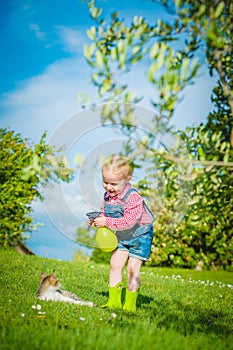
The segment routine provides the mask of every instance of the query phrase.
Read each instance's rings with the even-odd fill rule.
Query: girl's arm
[[[132,192],[125,203],[124,216],[120,218],[117,218],[105,217],[105,226],[115,230],[123,230],[132,228],[138,221],[139,219],[142,215],[143,209],[143,200],[141,196],[137,193],[136,192]]]

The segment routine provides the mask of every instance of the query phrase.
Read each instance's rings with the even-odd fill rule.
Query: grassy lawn
[[[98,307],[107,301],[108,265],[91,263],[64,262],[32,256],[23,256],[11,250],[0,249],[0,350],[38,349],[42,350],[101,349],[131,349],[188,350],[201,349],[206,350],[219,349],[233,349],[233,322],[232,318],[233,294],[233,274],[221,271],[199,271],[143,267],[141,276],[142,284],[138,299],[138,305],[136,314],[130,314],[120,310],[108,310]],[[64,289],[74,292],[83,299],[92,301],[99,306],[92,308],[57,302],[48,302],[37,300],[35,296],[40,277],[40,272],[45,271],[48,275],[54,269]],[[40,311],[32,306],[41,305]]]

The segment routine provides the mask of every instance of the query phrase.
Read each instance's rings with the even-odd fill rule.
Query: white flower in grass
[[[32,305],[32,309],[36,310],[34,309],[36,309],[36,305]]]
[[[40,304],[37,304],[36,307],[37,310],[41,310],[41,308],[42,308]]]
[[[23,313],[21,313],[21,317],[25,317],[25,314]]]
[[[85,321],[85,318],[84,317],[80,317],[79,320],[81,321]]]
[[[112,313],[111,316],[112,318],[116,318],[118,316],[114,313]]]

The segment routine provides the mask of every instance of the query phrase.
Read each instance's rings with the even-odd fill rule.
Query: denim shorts
[[[132,240],[120,240],[118,243],[118,250],[127,251],[129,252],[129,256],[132,257],[136,258],[143,261],[148,261],[150,255],[152,242],[153,238],[153,230],[151,230],[146,233],[131,239]]]

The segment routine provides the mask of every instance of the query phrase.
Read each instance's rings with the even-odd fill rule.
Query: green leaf
[[[119,54],[121,54],[124,50],[124,42],[121,38],[118,42],[117,47]]]
[[[157,56],[159,49],[159,45],[157,41],[151,48],[150,51],[150,58],[153,59]]]
[[[211,181],[216,184],[218,184],[218,180],[215,174],[214,174],[210,176]]]
[[[103,58],[103,56],[100,50],[97,50],[96,53],[95,60],[96,58],[96,63],[97,67],[101,69],[103,66],[103,61],[104,63]]]
[[[214,18],[216,19],[221,15],[223,10],[225,6],[224,2],[220,2],[217,6],[214,13]]]
[[[224,155],[223,162],[226,163],[229,161],[229,154],[228,153]]]
[[[135,55],[139,53],[141,49],[142,48],[138,45],[137,45],[133,47],[133,52],[132,50],[133,54],[134,55]]]
[[[156,63],[152,63],[149,69],[149,74],[148,72],[149,80],[154,83],[155,82],[154,75],[157,70],[157,65]]]
[[[190,60],[188,60],[190,59],[185,57],[183,60],[182,64],[183,74],[185,78],[187,76],[187,72]]]
[[[118,51],[116,47],[113,47],[111,50],[111,59],[113,60],[117,60],[119,58]]]
[[[96,30],[95,26],[92,26],[88,31],[87,29],[87,33],[88,37],[92,40],[95,40],[96,36]]]
[[[198,151],[199,158],[200,160],[204,160],[205,158],[205,153],[202,147],[198,147],[197,151]]]
[[[89,47],[86,43],[84,46],[84,53],[85,57],[89,59],[90,58],[89,51]]]
[[[220,151],[222,152],[226,149],[227,145],[227,142],[223,142],[221,145]]]
[[[205,12],[206,10],[206,5],[202,4],[199,8],[199,10],[197,14],[198,17],[202,16]]]
[[[182,5],[182,0],[176,0],[176,6],[179,7]]]
[[[93,7],[90,12],[91,16],[95,19],[96,19],[100,16],[102,12],[102,8],[99,8]]]

